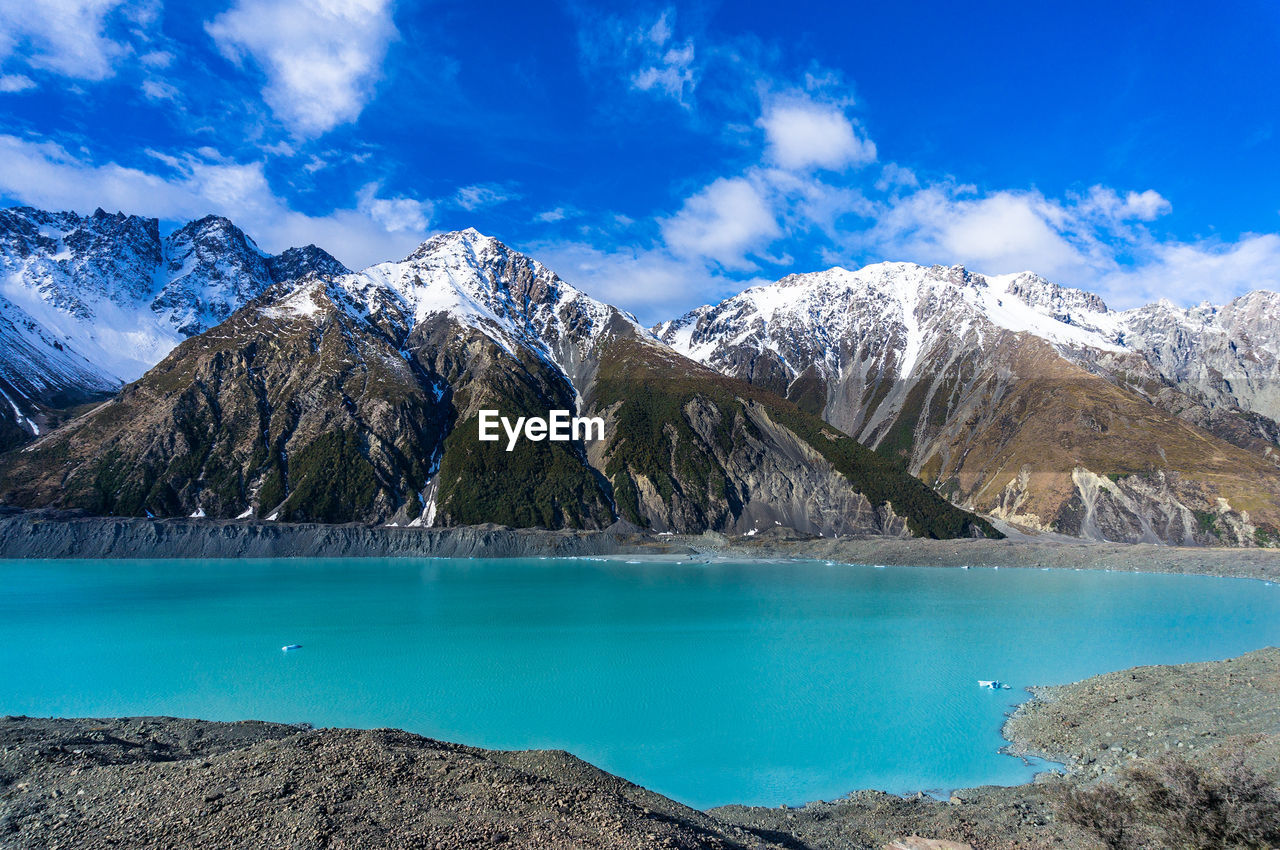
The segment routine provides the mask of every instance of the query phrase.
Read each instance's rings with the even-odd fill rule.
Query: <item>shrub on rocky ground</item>
[[[1280,789],[1248,765],[1242,752],[1238,752],[1211,766],[1170,755],[1126,770],[1116,782],[1075,789],[1065,794],[1058,807],[1061,818],[1090,832],[1111,850],[1158,847],[1210,850],[1280,847]]]

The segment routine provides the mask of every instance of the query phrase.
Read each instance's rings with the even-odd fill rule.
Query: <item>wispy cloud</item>
[[[674,41],[671,21],[674,17],[674,11],[668,8],[651,27],[631,33],[628,41],[635,49],[640,66],[630,75],[631,86],[642,91],[658,91],[687,107],[696,84],[694,67],[695,51],[693,41],[687,38],[679,42]]]
[[[539,213],[534,217],[536,221],[544,223],[553,223],[562,221],[570,216],[570,211],[563,207],[557,207]]]
[[[179,92],[177,88],[171,84],[164,81],[149,79],[142,82],[142,91],[147,98],[154,101],[177,101],[179,97]]]
[[[471,212],[515,200],[521,197],[518,193],[508,188],[495,184],[478,184],[463,187],[457,190],[454,200],[457,205],[466,211]]]
[[[30,78],[25,75],[19,74],[8,74],[4,75],[0,75],[0,93],[17,93],[31,90],[37,87],[36,83]]]
[[[693,37],[676,35],[676,12],[671,6],[656,14],[636,13],[625,16],[601,16],[595,7],[578,9],[580,53],[588,76],[610,75],[625,83],[629,89],[668,99],[687,109],[691,108],[699,74]]]
[[[165,50],[152,50],[140,56],[139,60],[142,65],[148,68],[159,70],[165,69],[171,66],[175,58],[172,52]]]
[[[224,55],[238,64],[253,62],[267,78],[262,95],[280,121],[302,138],[312,138],[357,119],[373,95],[390,42],[398,37],[390,0],[237,0],[234,6],[208,23],[206,29]]]

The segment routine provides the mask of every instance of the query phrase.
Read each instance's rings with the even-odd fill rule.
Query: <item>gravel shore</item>
[[[642,532],[623,523],[604,531],[556,531],[483,526],[435,529],[177,519],[101,518],[46,511],[14,512],[0,513],[0,558],[265,558],[288,557],[523,557],[618,556],[750,559],[793,558],[893,565],[1060,568],[1218,575],[1280,581],[1280,549],[1228,549],[1081,542],[1067,539],[1021,535],[1007,540],[966,539],[938,540],[903,538],[827,538],[806,536],[778,527],[753,536],[699,535],[664,535]]]
[[[1060,686],[1031,688],[1033,699],[1018,707],[1002,729],[1014,754],[1033,754],[1064,764],[1070,773],[1085,777],[1099,776],[1139,759],[1150,759],[1173,751],[1193,759],[1212,758],[1215,751],[1238,746],[1248,751],[1256,769],[1280,784],[1280,648],[1266,648],[1232,659],[1206,663],[1138,667]]]
[[[501,753],[439,742],[395,730],[317,730],[255,722],[229,724],[167,718],[100,720],[51,720],[7,718],[0,725],[0,846],[11,848],[390,848],[769,848],[778,846],[610,775],[565,753],[553,751]]]

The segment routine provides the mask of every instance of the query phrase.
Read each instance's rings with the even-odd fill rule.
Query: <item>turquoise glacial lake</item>
[[[0,714],[99,716],[162,714],[225,720],[251,718],[326,726],[399,727],[432,737],[490,748],[563,748],[603,768],[699,808],[732,802],[775,805],[836,797],[862,787],[904,792],[1028,781],[1037,767],[1001,753],[1000,725],[1029,685],[1061,683],[1134,665],[1220,659],[1280,642],[1280,587],[1249,580],[1082,571],[892,568],[814,562],[682,564],[571,559],[497,560],[279,560],[203,561],[0,561]],[[979,689],[977,680],[997,678],[1014,686],[1001,692]]]

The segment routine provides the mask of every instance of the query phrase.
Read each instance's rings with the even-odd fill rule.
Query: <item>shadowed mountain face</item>
[[[1029,273],[988,278],[962,269],[884,263],[852,272],[841,269],[788,277],[654,328],[660,338],[701,363],[782,395],[898,462],[958,504],[1021,526],[1099,539],[1250,545],[1271,542],[1280,523],[1280,430],[1275,423],[1276,343],[1267,318],[1280,319],[1274,295],[1256,292],[1224,307],[1182,311],[1165,303],[1117,314],[1092,294],[1057,286]]]
[[[4,459],[2,498],[10,504],[81,507],[96,513],[178,515],[442,525],[494,522],[514,526],[600,528],[622,519],[657,530],[763,530],[779,524],[825,534],[880,533],[945,537],[995,533],[988,524],[948,504],[925,485],[796,405],[679,356],[621,311],[583,295],[535,261],[471,230],[434,237],[402,262],[376,265],[358,274],[316,275],[273,286],[221,324],[180,344],[167,358],[111,401]],[[479,441],[479,412],[488,408],[511,420],[562,409],[605,420],[604,440],[546,441]]]
[[[292,248],[277,256],[267,255],[227,219],[211,216],[187,224],[167,237],[161,237],[157,220],[98,211],[89,216],[19,207],[0,211],[0,394],[0,448],[19,444],[65,419],[58,409],[105,397],[156,364],[182,340],[213,327],[274,283],[312,273],[339,274],[348,272],[338,261],[314,246]]]

